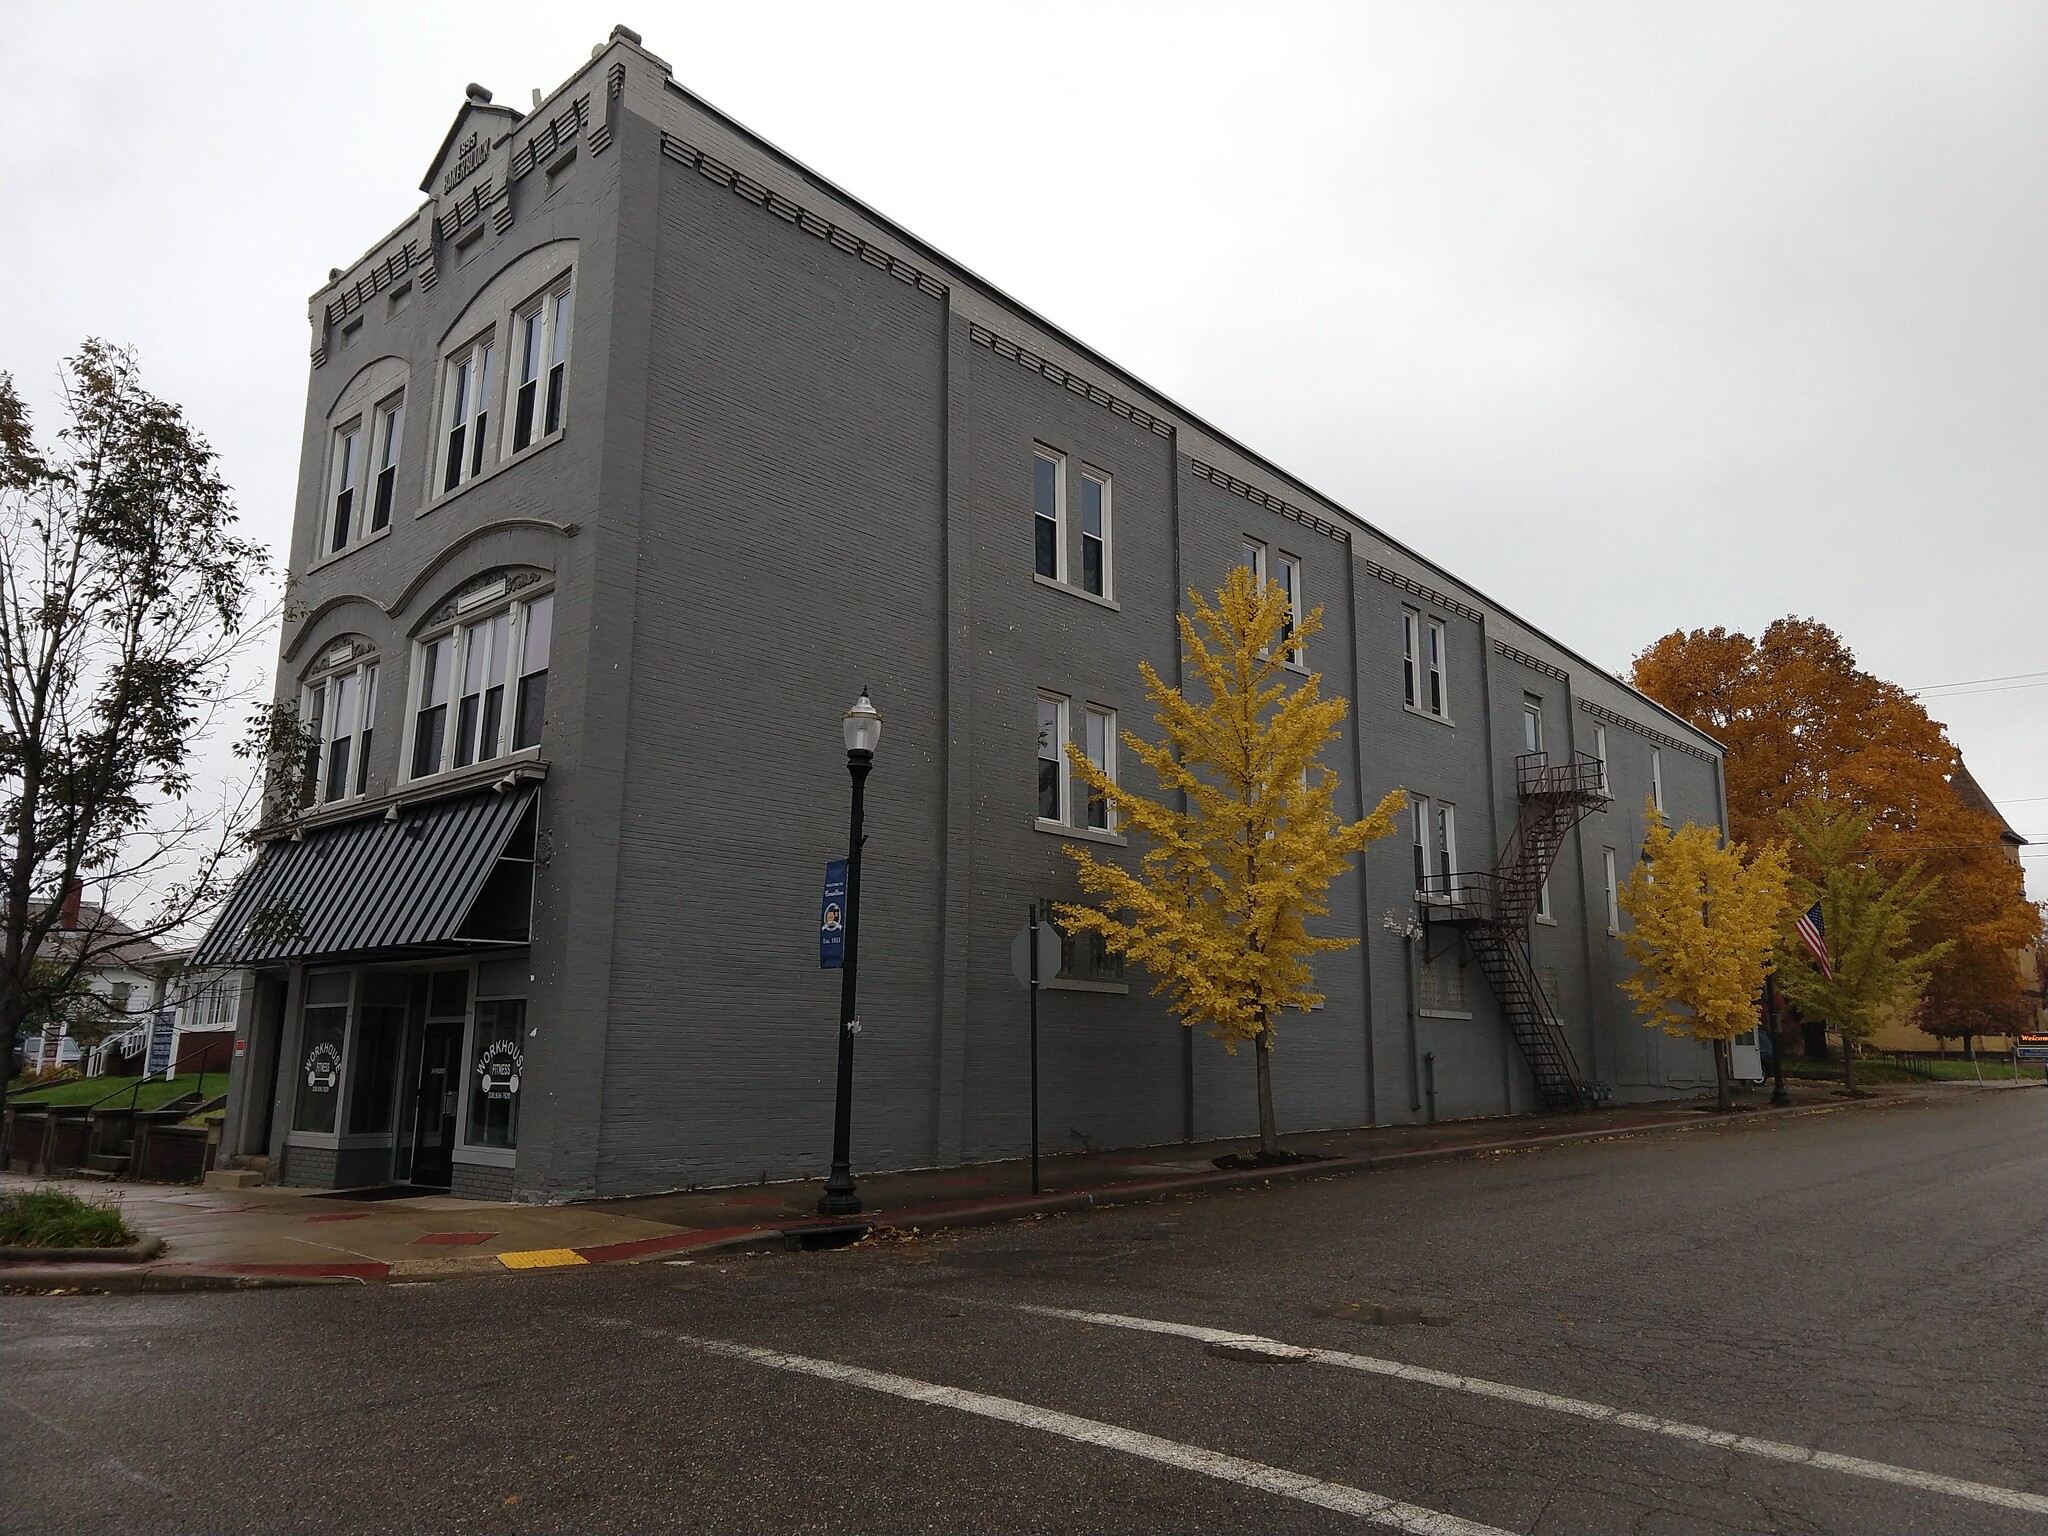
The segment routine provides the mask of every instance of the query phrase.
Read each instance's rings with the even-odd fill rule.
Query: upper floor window
[[[1661,814],[1665,811],[1663,776],[1661,769],[1661,750],[1653,745],[1651,752],[1652,799],[1656,810]]]
[[[539,743],[544,715],[552,622],[552,593],[528,600],[484,608],[488,595],[479,600],[477,616],[461,618],[452,628],[419,642],[415,647],[409,777],[415,779],[493,759]]]
[[[1602,793],[1606,793],[1608,789],[1608,753],[1607,730],[1605,724],[1595,724],[1593,731],[1593,740],[1594,754],[1598,764],[1599,778],[1599,787]]]
[[[1088,594],[1109,596],[1109,553],[1110,477],[1098,471],[1085,470],[1081,480],[1081,586]]]
[[[451,491],[483,470],[490,413],[491,372],[495,347],[493,334],[488,332],[460,348],[447,359],[444,388],[447,405],[441,490]]]
[[[330,523],[330,551],[338,551],[346,547],[350,541],[355,516],[360,463],[361,420],[356,420],[337,430],[332,455],[332,515]]]
[[[301,799],[305,805],[334,803],[364,793],[376,715],[379,668],[375,659],[357,661],[351,645],[345,641],[330,652],[334,662],[302,690],[299,718],[309,733]]]
[[[1083,749],[1088,759],[1113,784],[1116,780],[1116,711],[1097,705],[1089,705],[1085,711]],[[1108,796],[1091,785],[1088,791],[1086,805],[1086,825],[1093,829],[1109,832],[1114,829],[1114,810]]]
[[[375,532],[389,526],[395,499],[398,458],[402,440],[404,406],[402,393],[379,404],[375,414],[377,445],[377,468],[373,497],[370,531]]]
[[[516,315],[515,326],[519,350],[519,377],[513,410],[512,452],[516,453],[559,430],[562,424],[570,331],[572,293],[566,278],[559,286],[531,302]]]
[[[1403,609],[1403,638],[1404,704],[1438,719],[1448,719],[1446,672],[1447,650],[1445,628],[1442,622],[1411,609]]]
[[[1298,557],[1281,552],[1277,557],[1276,579],[1282,588],[1287,601],[1287,616],[1282,633],[1283,640],[1292,640],[1303,611],[1302,575],[1301,562]],[[1285,660],[1296,668],[1305,667],[1305,648],[1298,643],[1288,645]]]
[[[1037,819],[1042,822],[1065,823],[1068,818],[1068,774],[1065,756],[1068,700],[1060,695],[1042,692],[1037,696]]]
[[[1033,466],[1034,556],[1036,574],[1052,581],[1063,581],[1065,577],[1065,457],[1042,447],[1035,450]]]
[[[1452,877],[1457,864],[1455,809],[1454,805],[1415,795],[1412,799],[1412,845],[1415,882],[1418,896],[1425,899],[1447,900],[1452,893]]]
[[[1525,694],[1522,707],[1524,751],[1530,753],[1544,751],[1544,743],[1541,699],[1535,696]]]
[[[1267,573],[1267,552],[1265,544],[1246,538],[1242,545],[1242,564],[1251,571],[1257,589],[1263,594]]]

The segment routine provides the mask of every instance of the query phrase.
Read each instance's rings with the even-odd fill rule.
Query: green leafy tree
[[[1793,912],[1803,912],[1820,903],[1833,976],[1827,975],[1790,929],[1779,936],[1779,987],[1805,1017],[1825,1021],[1843,1034],[1844,1086],[1854,1089],[1854,1045],[1878,1028],[1888,1013],[1903,1014],[1915,1008],[1938,964],[1954,945],[1951,939],[1915,948],[1914,930],[1940,882],[1924,876],[1917,861],[1898,874],[1888,874],[1867,850],[1872,819],[1843,800],[1813,799],[1779,817],[1794,849]]]
[[[235,510],[211,448],[177,407],[144,389],[131,353],[89,340],[64,368],[65,423],[52,443],[40,444],[11,376],[0,374],[0,1059],[10,1059],[22,1025],[75,995],[79,978],[134,939],[168,936],[206,916],[223,896],[261,805],[254,785],[239,792],[198,771],[194,752],[241,697],[232,665],[256,627],[249,618],[254,584],[268,568],[265,549],[237,535]],[[152,908],[50,940],[64,916],[66,891],[90,887],[103,914],[116,903]]]
[[[1313,934],[1309,922],[1328,913],[1328,886],[1360,850],[1393,832],[1406,795],[1394,789],[1363,821],[1347,822],[1334,811],[1335,775],[1318,760],[1349,710],[1345,699],[1321,697],[1319,675],[1290,681],[1283,662],[1320,629],[1321,609],[1295,617],[1283,589],[1237,567],[1212,604],[1193,591],[1178,623],[1186,666],[1207,696],[1194,699],[1139,664],[1163,736],[1155,743],[1125,731],[1124,746],[1157,777],[1157,797],[1110,780],[1076,745],[1067,747],[1075,771],[1147,847],[1135,872],[1070,845],[1081,886],[1097,905],[1061,904],[1057,914],[1072,929],[1099,933],[1108,949],[1146,968],[1185,1026],[1206,1025],[1232,1055],[1245,1042],[1254,1047],[1262,1158],[1284,1157],[1274,1115],[1270,1061],[1279,1011],[1320,1005],[1311,967],[1312,956],[1353,946],[1357,938]]]

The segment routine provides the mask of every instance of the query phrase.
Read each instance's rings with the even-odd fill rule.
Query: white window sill
[[[537,745],[518,749],[482,761],[445,769],[406,779],[403,785],[404,790],[435,786],[442,781],[452,781],[459,775],[485,783],[501,776],[514,767],[538,759],[541,748]]]
[[[1128,838],[1114,832],[1097,829],[1072,826],[1065,823],[1038,818],[1034,822],[1034,830],[1051,835],[1082,840],[1099,842],[1117,846],[1128,846]]]
[[[1120,604],[1112,598],[1091,593],[1080,587],[1046,577],[1034,571],[1032,579],[1034,584],[1069,595],[1113,611],[1120,611]]]
[[[1536,923],[1552,927],[1557,927],[1557,921],[1554,917],[1538,914],[1534,920]]]
[[[1418,707],[1404,703],[1402,708],[1405,713],[1449,727],[1454,727],[1455,723],[1449,715],[1440,715],[1432,714]]]
[[[1428,1018],[1469,1021],[1475,1016],[1469,1011],[1436,1010],[1424,1008],[1418,1008],[1418,1016]]]
[[[356,552],[387,537],[391,531],[391,524],[387,523],[385,527],[375,530],[356,539],[340,550],[332,550],[316,559],[307,569],[307,575],[337,563]]]
[[[480,1166],[512,1168],[516,1163],[516,1148],[498,1148],[459,1146],[452,1152],[453,1163]]]
[[[1047,989],[1113,995],[1127,995],[1131,988],[1125,983],[1098,981],[1074,978],[1056,978],[1043,984]]]
[[[1290,661],[1283,661],[1283,667],[1287,670],[1304,677],[1312,675],[1305,662]]]
[[[438,491],[414,513],[415,518],[423,517],[516,466],[525,462],[563,440],[567,430],[566,425],[554,433],[537,440],[515,454],[486,465],[481,471],[465,480],[452,490]],[[445,433],[437,440],[441,453],[445,456],[447,437]],[[445,457],[436,462],[445,473]]]

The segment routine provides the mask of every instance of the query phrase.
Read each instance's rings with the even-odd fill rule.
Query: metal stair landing
[[[1500,1005],[1531,1073],[1545,1110],[1576,1110],[1591,1107],[1595,1097],[1581,1074],[1555,1010],[1539,983],[1530,950],[1530,927],[1537,910],[1540,892],[1569,834],[1587,814],[1608,802],[1602,763],[1585,753],[1552,764],[1548,752],[1522,753],[1515,759],[1519,813],[1494,871],[1425,876],[1417,895],[1426,921],[1458,925]]]

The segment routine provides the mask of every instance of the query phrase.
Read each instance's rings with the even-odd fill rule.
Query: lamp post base
[[[818,1213],[825,1216],[847,1216],[859,1214],[864,1207],[849,1176],[841,1188],[835,1179],[829,1180],[817,1204]]]

